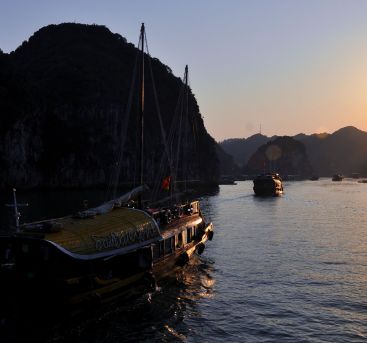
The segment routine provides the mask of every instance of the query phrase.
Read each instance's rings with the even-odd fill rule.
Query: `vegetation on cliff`
[[[367,175],[367,133],[351,126],[340,129],[331,134],[325,133],[308,135],[302,134],[298,134],[292,138],[304,144],[310,163],[315,174],[321,176],[330,176],[336,173],[341,173],[345,175],[350,175],[354,173],[358,173],[362,175]],[[237,164],[242,165],[246,165],[251,155],[255,153],[260,146],[271,140],[274,141],[277,137],[268,137],[257,134],[245,139],[228,139],[220,143],[220,146],[229,154],[234,157]]]
[[[137,175],[138,144],[137,139],[137,106],[133,105],[129,122],[125,115],[130,89],[137,49],[118,34],[111,33],[105,26],[66,23],[42,28],[10,54],[0,53],[0,188],[15,186],[24,188],[43,187],[86,187],[106,185],[115,166],[122,139],[124,128],[128,125],[120,178],[120,182],[135,182]],[[190,91],[189,100],[192,115],[190,125],[196,130],[190,140],[187,178],[210,182],[217,179],[219,172],[219,164],[216,154],[216,143],[206,130],[194,95]],[[146,76],[145,117],[145,172],[147,182],[152,181],[164,152],[152,89],[152,79]],[[166,132],[170,129],[182,82],[180,78],[174,76],[168,67],[155,58],[150,58],[163,121]],[[137,98],[133,98],[133,104],[137,102]]]
[[[262,145],[268,142],[271,139],[261,134],[256,134],[246,138],[235,138],[227,139],[219,143],[219,144],[224,151],[232,156],[233,156],[235,163],[242,168],[247,164],[248,160],[257,149]]]
[[[261,146],[250,158],[247,164],[244,168],[244,173],[251,175],[254,175],[265,172],[276,172],[283,176],[290,175],[297,175],[302,178],[308,178],[312,173],[312,168],[309,162],[306,150],[303,144],[290,137],[285,136],[283,137],[279,137]]]
[[[349,176],[354,173],[358,173],[362,175],[367,175],[367,133],[351,126],[340,129],[331,134],[318,134],[307,136],[307,135],[298,138],[306,147],[309,157],[315,173],[321,176],[330,176],[334,174],[339,173]]]

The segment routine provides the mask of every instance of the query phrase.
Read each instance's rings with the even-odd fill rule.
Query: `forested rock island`
[[[284,149],[284,153],[288,155],[287,159],[282,158],[277,162],[270,163],[271,167],[275,167],[282,175],[296,173],[305,177],[311,173],[321,176],[330,177],[336,173],[341,173],[345,175],[350,176],[354,174],[367,175],[367,133],[352,126],[348,126],[331,133],[321,133],[308,135],[304,134],[299,134],[292,137],[280,137],[274,136],[270,137],[260,134],[256,134],[247,138],[234,138],[225,140],[219,144],[224,151],[233,157],[234,162],[239,166],[244,173],[257,173],[263,168],[265,151],[269,145],[282,145]],[[269,160],[266,158],[266,166],[269,166]]]
[[[137,48],[120,35],[112,32],[104,26],[68,23],[43,27],[9,55],[0,51],[0,188],[17,187],[25,189],[40,188],[66,188],[102,187],[106,185],[115,166],[124,132],[124,125],[128,125],[119,180],[123,183],[135,183],[137,176],[136,168],[139,145],[137,141],[137,111],[133,105],[129,121],[124,115],[129,97]],[[189,145],[187,178],[207,183],[215,183],[219,176],[219,161],[216,153],[217,143],[206,131],[195,97],[190,90],[189,99],[192,133]],[[152,90],[152,79],[146,76],[145,113],[145,173],[147,181],[152,180],[160,163],[164,148],[159,137],[161,131],[157,117],[155,100]],[[147,55],[153,71],[163,125],[168,135],[183,80],[172,74],[171,69],[158,60]]]

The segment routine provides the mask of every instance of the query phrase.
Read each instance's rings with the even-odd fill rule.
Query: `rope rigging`
[[[136,54],[130,90],[126,107],[121,123],[120,146],[114,163],[115,167],[111,174],[106,193],[107,198],[115,198],[119,183],[124,155],[124,150],[127,138],[127,131],[129,126],[133,100],[136,88],[140,86],[140,97],[138,97],[137,102],[138,113],[140,113],[141,130],[140,134],[141,140],[140,142],[139,167],[134,169],[139,169],[140,177],[140,183],[144,182],[143,178],[144,162],[144,98],[145,94],[144,87],[145,80],[144,59],[144,55],[147,55],[148,64],[152,85],[155,106],[158,118],[166,158],[167,158],[170,169],[173,169],[168,146],[160,108],[158,98],[150,55],[146,35],[143,23],[139,38],[138,49]],[[142,69],[138,68],[139,60],[140,56]],[[141,83],[140,85],[136,84],[138,79],[140,79]],[[135,166],[136,164],[137,157],[135,154]],[[146,53],[144,53],[144,48],[146,48]],[[138,142],[138,136],[135,136],[137,140]],[[135,176],[134,178],[134,185],[135,183]]]
[[[137,77],[137,65],[139,55],[139,51],[137,51],[135,59],[132,77],[130,90],[126,107],[124,116],[121,121],[120,146],[118,150],[118,155],[115,160],[115,167],[112,172],[106,194],[107,199],[115,198],[117,190],[119,183],[120,173],[121,175],[122,162],[124,154],[124,150],[127,137],[127,132],[129,124],[132,105],[133,97],[135,89],[135,84]],[[139,46],[140,44],[140,38],[139,40]]]
[[[170,148],[170,154],[172,161],[170,171],[171,182],[172,186],[170,187],[171,203],[175,194],[177,194],[178,189],[177,184],[179,181],[179,176],[184,183],[184,187],[183,191],[186,192],[187,188],[188,162],[189,153],[190,115],[190,109],[188,79],[188,70],[186,66],[182,84],[181,86],[172,121],[167,141]],[[158,181],[163,179],[165,170],[164,157],[162,155],[159,172],[157,173]],[[156,183],[152,196],[152,200],[156,200],[158,197],[159,189],[159,183]]]
[[[144,124],[145,70],[144,60],[146,55],[147,64],[149,71],[149,75],[152,87],[152,93],[154,101],[154,105],[158,120],[161,139],[163,145],[164,151],[161,155],[157,170],[154,170],[153,185],[151,193],[151,201],[157,200],[161,189],[161,184],[163,179],[169,176],[171,181],[170,191],[172,202],[173,195],[177,190],[177,183],[180,176],[184,183],[184,189],[186,192],[187,177],[189,173],[188,167],[189,149],[189,145],[196,145],[197,139],[197,131],[195,118],[190,116],[191,109],[191,105],[189,93],[189,87],[188,70],[186,65],[185,72],[179,92],[175,110],[171,120],[170,128],[167,133],[162,117],[153,70],[152,59],[149,51],[147,39],[143,23],[139,38],[138,48],[135,59],[131,82],[131,85],[125,110],[121,120],[120,144],[115,161],[115,167],[111,175],[106,193],[110,198],[115,198],[120,179],[123,163],[125,147],[132,109],[132,105],[134,98],[134,94],[141,93],[137,100],[137,120],[140,121],[140,128],[138,123],[135,124],[140,135],[135,135],[136,143],[136,150],[141,152],[135,155],[135,160],[134,165],[140,165],[134,169],[140,173],[140,184],[145,181],[143,177],[145,157],[144,156]],[[194,138],[194,144],[190,144],[189,135]],[[155,164],[153,160],[151,168],[155,169]],[[134,172],[134,184],[136,179],[136,172]],[[191,152],[196,150],[190,147]]]

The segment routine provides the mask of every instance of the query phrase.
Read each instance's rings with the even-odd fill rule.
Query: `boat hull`
[[[153,273],[157,281],[164,277],[181,268],[188,263],[191,257],[196,253],[201,255],[205,247],[205,243],[213,238],[214,231],[212,223],[209,223],[202,229],[199,232],[196,239],[184,245],[183,247],[177,248],[170,254],[164,255],[157,258],[153,261]]]
[[[264,180],[258,181],[260,180],[254,180],[254,184],[253,188],[255,195],[260,196],[278,196],[282,194],[283,194],[283,187],[281,182],[276,180],[268,180],[262,181]]]
[[[269,189],[271,190],[255,189],[254,187],[254,192],[256,196],[279,196],[283,194],[283,191],[279,190],[275,190]]]
[[[161,233],[160,238],[134,250],[127,253],[117,249],[113,250],[107,255],[89,259],[85,257],[78,258],[41,237],[24,237],[17,235],[0,237],[0,279],[7,292],[1,293],[7,297],[0,300],[1,304],[8,304],[3,306],[0,315],[0,319],[17,310],[18,304],[25,303],[29,309],[31,301],[33,308],[39,304],[51,304],[55,308],[59,308],[60,312],[74,315],[94,309],[119,299],[130,298],[138,294],[142,294],[155,289],[157,280],[185,265],[195,252],[202,253],[205,242],[213,237],[213,227],[211,223],[206,224],[199,212],[174,218],[168,225],[161,224]],[[25,295],[25,299],[20,299],[19,294]]]

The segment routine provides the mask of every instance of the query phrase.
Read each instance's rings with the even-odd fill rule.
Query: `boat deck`
[[[116,208],[109,212],[87,218],[66,217],[53,220],[52,222],[48,221],[28,224],[23,225],[22,229],[23,233],[41,232],[45,233],[43,239],[53,243],[72,253],[85,255],[104,250],[110,250],[125,247],[131,244],[141,243],[145,241],[149,241],[154,238],[156,239],[160,237],[160,232],[155,222],[149,215],[142,211],[128,208]]]

